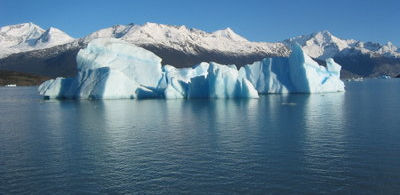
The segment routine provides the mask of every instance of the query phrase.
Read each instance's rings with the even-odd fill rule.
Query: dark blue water
[[[29,193],[147,193],[280,193],[354,193],[359,194],[400,193],[400,80],[392,79],[346,83],[346,93],[303,95],[268,95],[256,100],[142,100],[78,101],[43,100],[38,96],[35,88],[0,88],[0,194]]]

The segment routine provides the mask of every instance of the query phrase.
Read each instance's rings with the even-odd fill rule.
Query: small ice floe
[[[377,78],[381,79],[388,79],[392,78],[388,75],[383,75]]]
[[[349,81],[360,82],[364,80],[364,78],[363,77],[359,77],[357,78],[353,78],[347,81]]]
[[[14,84],[9,84],[5,85],[5,87],[16,87],[18,85]]]

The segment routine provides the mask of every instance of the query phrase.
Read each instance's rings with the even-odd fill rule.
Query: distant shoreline
[[[51,78],[43,76],[42,76],[26,73],[4,70],[0,70],[0,86],[5,87],[7,86],[5,85],[11,85],[15,84],[17,86],[36,86],[49,79]]]

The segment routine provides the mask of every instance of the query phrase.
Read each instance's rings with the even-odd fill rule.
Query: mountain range
[[[383,75],[388,75],[394,77],[400,74],[400,49],[391,43],[383,44],[338,38],[327,31],[323,31],[291,38],[278,42],[252,42],[237,34],[229,28],[209,33],[204,31],[183,26],[176,26],[152,23],[146,23],[142,25],[133,24],[123,25],[117,25],[99,30],[81,38],[73,38],[66,33],[56,28],[52,27],[46,30],[32,23],[25,23],[0,27],[0,70],[8,70],[50,77],[69,76],[76,74],[76,65],[75,58],[78,51],[83,48],[92,40],[98,38],[118,38],[140,46],[151,51],[163,59],[163,64],[168,64],[178,67],[188,67],[203,61],[213,61],[223,64],[234,64],[240,66],[254,62],[266,57],[287,56],[291,53],[289,45],[296,43],[300,45],[307,54],[323,65],[325,59],[332,58],[342,65],[342,78],[369,77],[377,77]]]

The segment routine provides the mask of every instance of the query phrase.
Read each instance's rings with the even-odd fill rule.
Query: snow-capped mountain
[[[346,48],[350,47],[350,45],[354,44],[355,40],[343,40],[334,36],[328,31],[320,31],[322,32],[313,33],[309,35],[303,35],[288,39],[283,42],[288,43],[296,43],[300,44],[307,54],[313,58],[324,59],[328,58],[333,57],[341,51]]]
[[[81,38],[74,39],[60,30],[53,27],[45,30],[32,23],[13,25],[0,27],[0,69],[37,74],[50,77],[65,76],[74,76],[76,72],[76,55],[80,49],[85,48],[89,41],[98,38],[115,38],[122,39],[151,51],[162,58],[162,63],[172,65],[176,67],[189,67],[197,63],[213,61],[223,64],[234,64],[241,66],[258,61],[266,57],[287,56],[291,53],[287,46],[296,43],[300,45],[307,54],[321,62],[327,58],[331,57],[342,65],[342,74],[343,78],[362,77],[373,77],[383,75],[397,76],[400,72],[400,49],[391,43],[383,44],[338,38],[327,31],[323,31],[291,38],[276,43],[262,42],[252,42],[237,34],[231,28],[209,32],[183,26],[176,26],[152,23],[146,23],[142,25],[131,24],[125,25],[117,25],[99,30]]]
[[[51,27],[45,31],[35,42],[35,47],[43,48],[47,48],[52,47],[58,45],[60,45],[74,41],[74,38],[73,38],[64,32],[56,28],[52,27]]]
[[[386,56],[387,57],[400,57],[400,52],[397,47],[390,42],[384,45],[378,43],[366,42],[357,41],[352,39],[341,39],[333,35],[327,31],[322,31],[306,35],[298,36],[285,40],[284,43],[289,44],[297,43],[301,45],[303,49],[311,57],[319,59],[324,60],[328,58],[332,58],[338,55],[354,55],[365,54],[374,57]]]
[[[360,53],[363,54],[367,54],[371,56],[372,57],[382,57],[380,56],[391,57],[400,58],[400,50],[394,45],[390,42],[387,42],[387,43],[383,45],[378,43],[368,42],[363,42],[357,41],[354,45],[353,47],[356,54]],[[348,55],[355,54],[345,50],[342,53],[342,55]]]
[[[212,51],[212,52],[243,56],[255,54],[269,56],[288,56],[290,52],[286,45],[296,43],[300,44],[307,54],[314,58],[323,60],[340,55],[355,55],[364,54],[374,57],[378,57],[382,56],[400,58],[400,50],[390,42],[384,45],[377,43],[367,42],[363,42],[351,39],[341,39],[333,35],[327,31],[318,32],[307,35],[303,35],[287,39],[281,42],[269,43],[271,42],[252,42],[241,36],[235,33],[232,29],[228,28],[210,33],[200,30],[183,26],[176,26],[152,23],[146,23],[142,25],[131,24],[125,25],[117,25],[99,30],[79,39],[74,39],[64,32],[56,28],[52,27],[46,30],[32,23],[25,23],[15,25],[5,26],[0,28],[0,58],[16,53],[53,47],[73,42],[82,42],[85,44],[94,39],[110,37],[115,38],[119,38],[140,46],[161,48],[160,47],[172,49],[190,55],[197,55],[203,51]]]
[[[11,54],[16,53],[53,47],[54,46],[60,45],[74,41],[75,39],[71,37],[67,34],[56,28],[52,27],[46,30],[32,23],[24,23],[20,24],[5,26],[0,28],[0,58],[5,57]]]
[[[96,38],[107,37],[119,38],[137,45],[161,45],[165,47],[169,47],[188,54],[198,54],[199,48],[204,50],[213,51],[243,55],[255,53],[262,53],[267,55],[284,56],[290,54],[282,43],[251,42],[235,33],[232,29],[228,28],[210,33],[196,29],[190,29],[184,26],[175,26],[152,23],[147,23],[143,25],[128,24],[130,25],[117,25],[112,27],[99,30],[83,38],[86,43]]]
[[[0,28],[0,37],[1,47],[5,48],[12,47],[19,45],[28,45],[33,44],[35,40],[41,36],[45,31],[46,30],[44,30],[38,26],[32,23],[22,23],[24,24],[20,24],[5,26]]]

